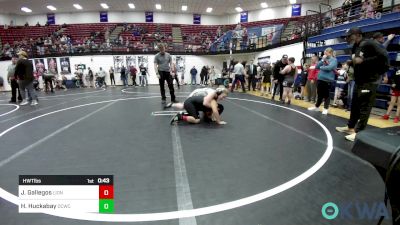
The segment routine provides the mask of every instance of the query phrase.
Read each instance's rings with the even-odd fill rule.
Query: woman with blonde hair
[[[334,52],[332,48],[328,48],[324,51],[324,55],[321,61],[318,62],[316,68],[320,70],[318,74],[317,87],[317,93],[318,97],[315,106],[309,107],[308,110],[313,111],[319,111],[319,107],[324,99],[324,109],[321,114],[327,115],[330,102],[330,95],[329,97],[331,84],[335,79],[335,75],[334,71],[337,67],[337,61],[334,56]]]

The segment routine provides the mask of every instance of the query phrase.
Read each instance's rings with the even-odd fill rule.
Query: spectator
[[[191,85],[197,85],[196,81],[196,77],[198,72],[196,68],[195,67],[194,65],[193,67],[190,71],[191,77]]]
[[[270,64],[267,64],[263,70],[262,71],[262,85],[261,96],[266,95],[264,96],[268,96],[270,92],[271,84],[272,72],[272,68]]]
[[[273,72],[273,78],[274,86],[273,91],[272,100],[274,100],[277,90],[278,86],[279,88],[280,96],[279,101],[282,101],[283,89],[283,82],[284,76],[282,76],[279,72],[283,69],[285,68],[288,63],[288,57],[285,53],[285,55],[283,55],[281,60],[278,60],[275,64]]]
[[[130,68],[130,73],[132,80],[132,86],[138,86],[136,82],[137,70],[135,66],[133,65],[131,65]]]
[[[140,76],[140,85],[143,86],[147,86],[148,84],[147,76],[148,74],[147,68],[145,67],[143,63],[139,66]]]
[[[253,60],[250,60],[249,65],[246,66],[246,69],[248,77],[248,89],[250,92],[251,88],[255,92],[256,84],[257,66],[253,63]]]
[[[333,106],[337,106],[339,105],[338,101],[341,97],[345,87],[347,78],[348,76],[348,65],[345,63],[341,65],[341,69],[338,71],[336,83],[335,88],[335,92],[334,97]]]
[[[29,103],[26,97],[25,92],[25,88],[28,92],[28,95],[31,101],[31,105],[33,105],[33,106],[38,104],[36,93],[33,87],[33,82],[34,78],[33,73],[33,66],[32,62],[28,59],[28,55],[25,51],[21,51],[19,52],[18,53],[19,59],[16,65],[15,71],[15,75],[18,80],[19,87],[21,93],[22,101],[19,105],[26,105]]]
[[[107,88],[107,85],[105,80],[106,76],[106,73],[102,68],[101,66],[99,69],[98,75],[98,79],[99,87],[103,87],[104,84],[105,88]]]
[[[301,82],[300,87],[301,85],[300,99],[304,100],[305,92],[306,88],[305,87],[307,82],[309,69],[309,65],[310,64],[306,63],[303,66],[303,68],[301,76]]]
[[[123,80],[123,84],[126,88],[128,85],[128,81],[126,73],[126,69],[123,64],[120,70],[121,78],[122,82]]]
[[[203,67],[200,73],[200,85],[203,86],[204,86],[205,82],[205,80],[204,82],[206,75],[207,77],[208,72],[206,66],[203,66]]]
[[[112,85],[114,88],[115,84],[114,70],[115,69],[111,66],[109,70],[110,78],[110,80],[111,84],[109,85]]]
[[[94,80],[94,76],[93,72],[90,67],[88,67],[88,71],[89,83],[89,87],[95,87]]]
[[[254,33],[252,33],[252,35],[250,39],[250,49],[256,49],[257,37],[258,36]]]
[[[11,87],[11,91],[12,95],[11,100],[10,99],[9,103],[17,103],[17,93],[18,95],[18,100],[19,102],[22,101],[22,97],[21,96],[20,91],[17,80],[15,78],[15,69],[17,62],[18,58],[16,56],[12,56],[11,62],[13,62],[8,66],[7,71],[7,78],[9,83]]]
[[[347,76],[347,81],[346,79],[348,89],[347,92],[347,110],[345,111],[349,111],[351,110],[352,100],[354,90],[355,86],[354,75],[354,69],[352,66],[352,61],[350,60],[346,62],[346,63],[348,67]]]
[[[352,53],[353,53],[352,61],[354,69],[355,90],[353,93],[353,102],[351,108],[350,118],[346,127],[336,127],[336,131],[347,133],[346,139],[350,141],[354,141],[357,133],[365,129],[367,125],[371,110],[375,102],[376,90],[380,81],[380,74],[384,71],[388,69],[389,62],[388,55],[385,49],[381,48],[378,43],[372,40],[368,40],[364,39],[361,29],[357,27],[353,27],[347,31],[347,41],[353,45]]]
[[[385,40],[384,35],[380,32],[376,32],[375,34],[374,32],[373,39],[376,41],[381,45],[382,45],[383,48],[387,49],[388,46],[393,39],[394,39],[395,35],[396,34],[392,34],[388,35],[388,37],[386,41]]]
[[[232,83],[231,90],[232,93],[234,89],[237,82],[239,81],[241,84],[243,93],[245,93],[246,92],[245,87],[245,80],[244,78],[246,74],[243,64],[245,64],[245,61],[241,62],[237,61],[232,64],[234,64],[233,73],[235,77]]]
[[[308,110],[313,111],[319,111],[319,107],[324,99],[324,109],[322,112],[323,115],[327,115],[330,103],[330,97],[329,95],[331,83],[335,81],[335,75],[333,71],[337,68],[337,61],[333,54],[333,48],[327,48],[324,53],[322,60],[318,63],[316,67],[320,70],[318,74],[317,89],[318,94],[318,98],[316,103],[314,107],[309,107]]]
[[[387,110],[386,114],[384,114],[382,118],[385,120],[388,120],[390,116],[390,114],[395,104],[397,107],[396,114],[394,118],[394,123],[398,123],[399,122],[400,110],[400,70],[397,70],[397,71],[391,78],[389,83],[391,84],[391,100]],[[386,75],[385,82],[386,83],[388,83],[388,79]]]
[[[36,27],[40,27],[41,26],[39,22],[37,22]]]
[[[311,60],[311,64],[308,71],[308,75],[306,85],[306,91],[307,95],[305,99],[306,103],[307,102],[315,103],[317,91],[317,80],[319,71],[316,67],[318,61],[318,57],[314,55]]]

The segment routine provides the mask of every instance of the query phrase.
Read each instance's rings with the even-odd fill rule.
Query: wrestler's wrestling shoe
[[[180,122],[183,118],[184,113],[182,112],[178,112],[180,113],[177,113],[171,118],[170,123],[172,125],[178,122],[179,120]]]
[[[172,107],[173,103],[171,102],[167,104],[164,106],[164,109],[167,109]]]

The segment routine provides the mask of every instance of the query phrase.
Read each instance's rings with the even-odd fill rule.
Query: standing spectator
[[[283,100],[282,99],[283,91],[283,80],[284,76],[280,74],[280,71],[285,68],[288,63],[288,57],[285,53],[285,55],[283,55],[281,60],[278,60],[275,64],[273,72],[273,77],[274,87],[273,91],[272,100],[274,100],[276,93],[278,87],[279,87],[280,95],[279,101]]]
[[[148,81],[147,78],[148,72],[146,66],[145,68],[143,63],[139,66],[140,76],[140,85],[142,86],[146,86],[148,85]]]
[[[176,80],[177,86],[179,90],[180,88],[180,84],[179,79],[177,73],[177,68],[175,63],[172,63],[171,66],[171,70],[170,72],[173,79],[174,80]]]
[[[22,101],[22,97],[21,96],[20,91],[17,80],[15,78],[15,69],[17,62],[18,58],[16,56],[12,56],[11,64],[8,66],[7,70],[7,74],[8,82],[9,82],[11,86],[12,96],[10,101],[8,102],[11,103],[17,103],[17,93],[18,95],[18,101]]]
[[[295,59],[294,57],[290,57],[288,61],[288,65],[286,65],[284,69],[280,71],[280,75],[281,73],[284,77],[283,82],[283,96],[281,102],[281,103],[285,103],[287,97],[287,104],[291,104],[291,99],[292,101],[293,94],[292,94],[295,81],[297,77],[297,67],[294,65]]]
[[[306,103],[307,102],[315,103],[317,91],[317,82],[319,70],[316,67],[318,61],[318,57],[314,55],[311,60],[311,64],[308,71],[308,75],[306,85],[306,89],[307,95],[305,99]]]
[[[50,88],[51,93],[54,93],[53,80],[56,77],[57,73],[56,74],[54,70],[48,70],[50,71],[45,70],[43,73],[43,76],[45,84],[45,92],[47,93]],[[37,63],[36,65],[38,65]],[[37,69],[38,71],[38,68]]]
[[[238,61],[234,62],[234,70],[233,68],[234,79],[232,83],[231,91],[232,93],[234,89],[237,82],[239,81],[241,84],[243,93],[245,93],[246,92],[245,87],[245,83],[244,85],[245,79],[245,70],[243,64],[245,64],[245,62],[241,62]]]
[[[103,87],[103,84],[106,89],[107,87],[107,85],[105,80],[106,78],[106,73],[102,68],[101,66],[99,69],[98,75],[98,79],[99,87]]]
[[[353,27],[347,31],[347,40],[350,44],[354,44],[352,51],[353,55],[352,58],[354,69],[354,78],[356,86],[353,95],[353,101],[349,120],[347,126],[343,127],[336,127],[336,131],[347,133],[346,139],[350,141],[354,141],[357,133],[365,129],[368,122],[371,110],[375,102],[376,92],[378,85],[380,82],[380,74],[384,73],[388,69],[389,61],[387,51],[380,46],[376,41],[364,39],[361,29],[357,27]]]
[[[335,86],[335,90],[334,97],[333,106],[338,106],[339,104],[338,100],[342,98],[341,97],[345,87],[348,74],[347,73],[348,69],[348,65],[347,64],[343,64],[338,66],[342,68],[337,72],[337,78]]]
[[[193,67],[190,71],[191,77],[191,85],[197,85],[196,80],[197,74],[198,72],[196,68],[195,67],[194,65]]]
[[[261,96],[265,95],[266,97],[270,93],[271,83],[272,72],[272,68],[270,64],[268,63],[262,71],[262,83]]]
[[[385,40],[384,35],[382,33],[378,32],[376,32],[375,34],[374,32],[373,39],[376,41],[380,44],[381,44],[383,48],[387,49],[388,46],[395,36],[395,34],[392,34],[388,35],[388,37],[386,41]]]
[[[253,33],[250,39],[250,49],[256,49],[257,37],[258,36],[254,33]]]
[[[95,87],[94,80],[94,76],[93,72],[89,66],[88,68],[89,83],[89,87]]]
[[[254,90],[255,92],[256,84],[257,67],[253,62],[253,60],[250,60],[249,64],[247,65],[246,69],[248,76],[248,90],[250,91],[252,87],[253,92]]]
[[[135,66],[133,65],[131,65],[130,68],[130,73],[132,80],[132,86],[138,86],[136,82],[137,70]]]
[[[214,66],[211,66],[209,74],[210,78],[210,86],[215,85],[216,83],[216,79],[217,79],[215,70]]]
[[[324,99],[324,109],[322,112],[323,115],[327,115],[330,103],[330,95],[329,97],[331,84],[335,79],[335,75],[334,71],[337,67],[337,61],[333,54],[333,48],[327,48],[324,53],[322,60],[317,64],[317,69],[319,69],[318,77],[317,86],[318,97],[315,106],[307,108],[311,111],[319,111],[319,107]]]
[[[167,82],[170,92],[171,98],[171,102],[176,102],[173,84],[171,75],[170,73],[170,69],[172,61],[170,54],[165,51],[165,47],[162,43],[158,45],[159,51],[160,52],[156,54],[154,60],[154,65],[155,71],[159,80],[160,90],[163,104],[164,103],[166,102],[165,88],[164,86],[165,82]]]
[[[396,114],[394,119],[394,123],[398,123],[399,122],[400,110],[400,70],[398,70],[391,78],[391,88],[391,100],[387,110],[386,114],[384,114],[382,118],[385,120],[388,120],[390,116],[390,114],[395,104],[397,107]],[[388,83],[388,79],[386,75],[385,79],[385,83]]]
[[[203,67],[200,73],[200,81],[201,79],[200,84],[202,86],[204,86],[204,82],[205,84],[204,80],[208,72],[206,66],[203,66]]]
[[[348,67],[347,76],[347,81],[346,79],[348,89],[347,92],[347,110],[345,111],[349,111],[351,110],[352,100],[354,90],[355,86],[354,75],[354,69],[352,66],[352,61],[350,60],[346,62],[346,63]]]
[[[19,59],[16,65],[15,71],[15,75],[18,80],[19,88],[20,88],[21,96],[23,100],[20,104],[21,105],[26,105],[29,103],[26,99],[25,90],[26,89],[28,93],[28,96],[32,99],[31,104],[33,106],[38,104],[36,93],[33,87],[33,82],[34,78],[33,73],[33,66],[32,61],[28,60],[28,56],[26,52],[25,51],[21,51],[18,53]]]
[[[205,77],[204,81],[204,85],[208,85],[208,84],[210,77],[210,68],[207,64],[206,69]]]
[[[109,70],[110,77],[110,81],[112,86],[115,86],[115,79],[114,72],[114,68],[111,66]]]
[[[123,64],[120,70],[121,78],[122,82],[123,80],[123,84],[126,88],[128,85],[128,80],[126,72],[126,69]]]
[[[308,77],[309,65],[310,64],[306,63],[303,66],[303,68],[301,76],[301,82],[300,87],[301,85],[300,99],[303,100],[305,95],[305,88],[307,81]]]

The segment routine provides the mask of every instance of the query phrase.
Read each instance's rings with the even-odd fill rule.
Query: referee
[[[171,97],[171,102],[176,102],[174,91],[173,83],[173,79],[170,73],[171,63],[172,65],[172,59],[170,54],[165,51],[165,47],[162,43],[158,45],[159,51],[160,52],[156,54],[154,60],[154,66],[156,74],[159,80],[160,90],[162,99],[162,103],[166,102],[165,90],[164,85],[165,81],[167,82]]]

